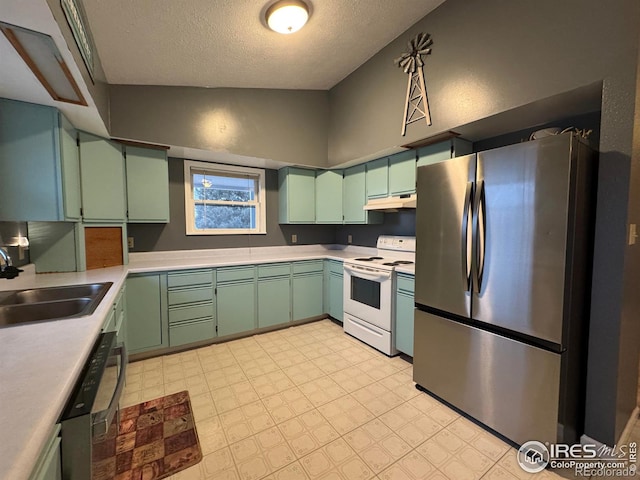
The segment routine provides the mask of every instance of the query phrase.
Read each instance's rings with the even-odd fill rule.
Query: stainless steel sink
[[[84,284],[79,285],[24,290],[11,292],[6,296],[0,296],[0,306],[5,305],[25,304],[56,301],[79,298],[92,298],[98,294],[105,284]]]
[[[72,318],[89,315],[94,311],[113,283],[107,283],[76,285],[70,286],[0,292],[0,328],[15,325],[67,318]]]

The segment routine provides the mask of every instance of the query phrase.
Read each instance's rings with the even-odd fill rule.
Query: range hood
[[[416,207],[417,198],[416,194],[405,195],[373,199],[370,199],[364,207],[364,210],[372,210],[392,212],[397,211],[400,209],[415,209]]]

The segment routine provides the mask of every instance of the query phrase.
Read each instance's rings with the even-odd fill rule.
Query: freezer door
[[[518,444],[531,440],[557,442],[558,431],[559,390],[561,355],[534,347],[472,327],[416,310],[415,315],[414,354],[414,381],[431,392]]]
[[[469,155],[418,168],[417,179],[416,244],[416,268],[415,301],[419,304],[469,318],[471,304],[469,287],[471,252],[471,204],[475,174],[475,155]]]
[[[478,280],[472,302],[472,315],[474,319],[559,344],[562,340],[563,301],[565,291],[565,266],[571,159],[571,135],[561,135],[478,153],[476,194],[474,213],[478,234],[475,239],[479,260],[473,274]]]

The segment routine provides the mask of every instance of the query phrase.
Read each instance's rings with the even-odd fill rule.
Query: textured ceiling
[[[301,30],[291,35],[281,35],[267,29],[262,19],[265,10],[274,1],[233,0],[83,0],[88,19],[108,82],[115,84],[170,85],[213,87],[275,88],[292,89],[329,89],[348,75],[396,37],[445,0],[307,0],[312,12],[308,24]]]

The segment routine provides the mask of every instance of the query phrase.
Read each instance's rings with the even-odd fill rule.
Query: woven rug
[[[203,458],[197,435],[188,392],[184,391],[125,408],[120,410],[120,429],[110,428],[107,434],[93,440],[92,465],[92,480],[158,480],[169,476],[198,463]]]

